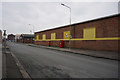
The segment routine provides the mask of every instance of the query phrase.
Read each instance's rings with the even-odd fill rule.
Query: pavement
[[[4,43],[2,47],[1,46],[2,50],[2,78],[3,80],[6,79],[4,80],[8,79],[6,80],[13,79],[23,78],[19,68],[18,67],[16,62],[15,61],[15,60],[11,54],[11,52],[9,48],[8,48],[6,44],[6,48]]]
[[[118,78],[118,62],[117,60],[113,60],[109,59],[99,58],[88,56],[76,54],[70,53],[72,52],[56,50],[40,47],[34,47],[22,44],[15,43],[9,42],[8,41],[8,46],[10,49],[18,59],[19,61],[23,66],[26,71],[30,76],[32,78]]]
[[[53,46],[48,47],[50,46],[44,46],[32,44],[25,44],[27,45],[35,47],[45,48],[50,49],[62,51],[67,52],[78,54],[90,56],[99,58],[103,58],[115,60],[120,60],[120,56],[118,56],[118,52],[108,51],[98,51],[92,50],[78,49],[74,49],[70,48],[72,49],[66,48],[52,47]]]

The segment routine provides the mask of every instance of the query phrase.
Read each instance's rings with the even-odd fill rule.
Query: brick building
[[[104,17],[97,19],[87,21],[79,23],[71,24],[73,25],[68,25],[52,29],[36,32],[35,33],[35,44],[39,45],[43,45],[48,46],[50,44],[52,46],[60,47],[59,46],[59,44],[62,39],[64,42],[64,47],[68,47],[71,46],[71,48],[85,49],[98,50],[112,51],[116,51],[120,50],[118,48],[118,42],[120,38],[120,34],[119,36],[118,32],[120,29],[118,25],[120,19],[120,15],[118,14],[115,15]],[[69,41],[70,35],[70,33],[72,37]],[[70,40],[70,44],[69,42]]]
[[[20,37],[19,42],[24,43],[34,43],[34,34],[21,34]]]
[[[15,41],[15,35],[11,34],[9,34],[7,40],[13,42]]]
[[[20,34],[16,34],[15,37],[15,42],[20,42]]]

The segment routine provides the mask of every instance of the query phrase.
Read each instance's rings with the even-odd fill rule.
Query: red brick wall
[[[27,38],[23,39],[23,43],[34,43],[33,39],[27,39],[29,38],[25,39]]]
[[[90,27],[95,27],[96,29],[96,38],[112,37],[119,37],[118,34],[118,16],[114,16],[114,17],[107,18],[99,20],[83,23],[72,25],[72,30],[71,32],[72,38],[83,38],[83,28]],[[118,51],[118,40],[96,40],[92,41],[71,41],[71,47],[74,48],[90,49],[95,50],[101,50],[114,51]],[[40,38],[38,39],[42,39],[42,34],[46,34],[46,38],[49,39],[51,38],[51,33],[54,33],[52,32],[56,33],[56,39],[63,39],[63,32],[66,31],[70,31],[70,27],[68,26],[66,27],[65,27],[49,30],[36,33],[34,34],[37,35],[39,34]],[[42,45],[44,45],[48,46],[48,41],[38,41],[36,42],[35,43],[35,44]],[[52,41],[51,44],[53,46],[59,46],[59,41]],[[64,41],[64,47],[69,47],[69,41]]]

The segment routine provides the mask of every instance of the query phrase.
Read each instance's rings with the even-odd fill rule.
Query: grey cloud
[[[59,27],[63,25],[65,25],[69,24],[69,9],[68,9],[65,7],[60,5],[61,2],[40,2],[36,3],[32,2],[28,2],[12,3],[13,2],[9,3],[3,3],[2,9],[3,16],[2,14],[3,20],[2,18],[3,22],[4,28],[8,30],[6,31],[9,33],[16,33],[14,34],[23,33],[30,33],[30,30],[32,30],[32,26],[27,25],[29,24],[33,24],[35,27],[35,31],[39,31],[52,28]],[[117,13],[118,9],[117,2],[96,2],[98,3],[92,2],[62,2],[68,5],[72,8],[72,23],[74,23],[88,20],[110,15],[115,14]]]

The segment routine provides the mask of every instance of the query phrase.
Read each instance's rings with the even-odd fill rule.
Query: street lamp
[[[29,25],[33,26],[33,36],[34,34],[34,25],[30,24]],[[31,36],[31,44],[32,42],[32,34]]]
[[[30,24],[29,25],[33,26],[33,35],[34,33],[34,25]]]
[[[2,30],[5,32],[3,33],[4,39],[4,46],[6,52],[6,37],[7,33],[6,35],[6,30]]]
[[[69,49],[71,49],[71,36],[72,38],[71,34],[71,30],[72,32],[71,27],[71,8],[68,6],[62,3],[61,4],[61,5],[66,7],[69,8],[70,12],[70,30],[69,43]]]

